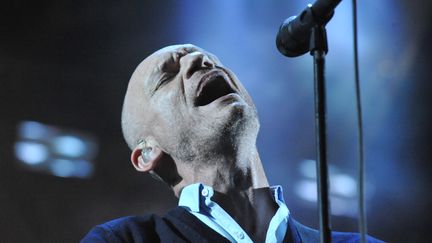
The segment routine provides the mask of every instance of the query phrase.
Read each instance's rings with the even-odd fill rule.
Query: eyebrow
[[[149,82],[149,86],[150,97],[151,97],[155,94],[157,90],[160,85],[161,79],[157,73],[159,72],[162,73],[166,72],[164,69],[164,65],[166,65],[168,61],[172,59],[175,54],[179,54],[175,56],[179,56],[178,59],[180,58],[180,53],[176,51],[174,52],[164,53],[161,58],[162,59],[157,61],[159,62],[156,62],[154,66],[155,66],[150,73],[149,78],[153,81]]]
[[[164,55],[162,60],[158,60],[156,67],[158,68],[154,69],[155,70],[160,70],[160,71],[162,70],[164,65],[172,58],[172,54],[170,52],[170,55]]]
[[[163,71],[163,66],[167,64],[167,62],[171,60],[172,58],[175,62],[179,61],[180,58],[186,55],[186,54],[181,52],[175,51],[176,52],[172,52],[164,54],[162,58],[163,58],[157,65],[157,70]]]

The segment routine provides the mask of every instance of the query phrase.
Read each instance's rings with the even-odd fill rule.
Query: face
[[[221,153],[227,154],[236,153],[236,149],[246,146],[254,146],[259,126],[255,107],[249,95],[242,85],[232,72],[223,66],[215,56],[193,45],[178,45],[164,48],[156,52],[146,59],[139,67],[143,82],[144,97],[146,101],[146,112],[147,126],[151,127],[151,133],[166,152],[176,158],[189,163],[197,160],[206,161],[206,157]]]

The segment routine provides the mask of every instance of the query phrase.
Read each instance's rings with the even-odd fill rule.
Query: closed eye
[[[164,85],[170,81],[175,77],[177,73],[163,73],[161,76],[161,77],[157,83],[156,88],[155,86],[154,92],[156,91]]]
[[[173,53],[161,64],[160,68],[161,72],[166,73],[175,73],[179,72],[180,66],[180,61],[179,63],[180,57],[178,53]]]
[[[177,75],[180,70],[180,59],[183,55],[180,53],[171,53],[163,62],[159,64],[158,68],[155,70],[159,70],[160,76],[152,92],[152,95],[160,88],[164,85],[170,81]]]

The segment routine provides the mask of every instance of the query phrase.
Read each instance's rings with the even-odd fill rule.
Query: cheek
[[[158,118],[159,126],[163,129],[170,131],[175,131],[178,127],[182,127],[182,123],[184,123],[183,119],[184,105],[184,101],[178,93],[167,89],[164,93],[159,96],[152,104],[156,113],[158,114]]]

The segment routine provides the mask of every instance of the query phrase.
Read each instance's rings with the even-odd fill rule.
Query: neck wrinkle
[[[239,193],[248,195],[249,202],[253,202],[253,195],[252,190],[255,189],[269,187],[268,181],[258,153],[256,147],[248,154],[248,158],[244,160],[246,163],[235,161],[239,158],[215,158],[214,161],[202,163],[198,162],[190,163],[176,162],[179,174],[181,175],[182,181],[173,187],[174,193],[178,197],[182,189],[186,186],[196,183],[202,183],[213,188],[216,191],[223,194],[230,193]]]

